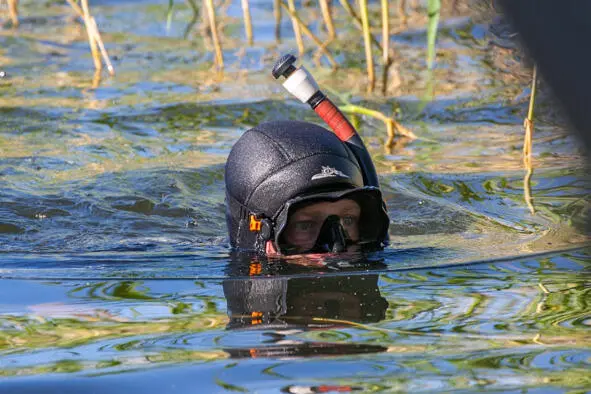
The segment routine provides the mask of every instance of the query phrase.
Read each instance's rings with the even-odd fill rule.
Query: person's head
[[[226,196],[226,214],[231,246],[241,250],[255,250],[261,253],[276,251],[283,254],[338,252],[354,245],[377,249],[387,242],[388,219],[380,190],[375,187],[364,186],[362,173],[354,153],[331,132],[314,124],[296,121],[278,121],[261,124],[245,132],[232,148],[225,168]]]

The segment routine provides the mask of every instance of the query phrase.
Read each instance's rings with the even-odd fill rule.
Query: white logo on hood
[[[332,177],[351,178],[342,172],[336,169],[329,166],[322,166],[322,168],[321,172],[312,176],[311,180],[324,179],[322,178]]]

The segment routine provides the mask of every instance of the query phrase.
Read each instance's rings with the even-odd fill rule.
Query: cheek
[[[344,228],[346,229],[349,238],[353,241],[358,241],[359,237],[359,233],[358,224],[354,224]]]
[[[314,243],[316,239],[312,234],[306,232],[296,231],[288,232],[286,237],[288,242],[293,245],[296,246],[306,245],[310,243]]]
[[[308,231],[297,230],[293,228],[287,228],[285,235],[285,239],[290,245],[305,248],[311,248],[315,243],[318,235],[317,233],[317,229],[312,229]]]

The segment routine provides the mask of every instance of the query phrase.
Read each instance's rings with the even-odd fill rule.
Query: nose
[[[339,253],[346,250],[346,235],[339,216],[335,215],[329,215],[326,219],[321,229],[316,245],[320,249],[334,253]]]

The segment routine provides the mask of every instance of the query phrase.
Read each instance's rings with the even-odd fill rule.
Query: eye
[[[316,225],[316,223],[312,221],[298,221],[294,223],[294,227],[296,231],[301,232],[308,232],[314,229]]]
[[[359,219],[355,216],[353,216],[347,215],[349,216],[345,216],[341,219],[344,226],[349,226],[356,225],[358,220]]]

